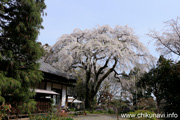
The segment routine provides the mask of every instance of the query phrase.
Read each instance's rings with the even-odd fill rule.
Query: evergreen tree
[[[27,108],[31,108],[32,104],[30,104],[35,102],[31,99],[34,94],[33,89],[36,83],[42,79],[42,74],[39,70],[39,65],[36,61],[43,55],[43,51],[39,44],[38,44],[36,40],[40,29],[44,27],[41,24],[43,20],[41,16],[46,6],[43,0],[1,0],[0,3],[0,104],[10,104],[15,107]]]
[[[180,115],[180,92],[179,94],[180,88],[180,62],[176,63],[175,63],[171,60],[166,59],[162,56],[160,56],[160,57],[155,68],[152,68],[149,72],[144,74],[144,75],[140,80],[138,84],[145,89],[146,93],[153,93],[156,98],[156,103],[158,112],[174,113]],[[173,119],[175,118],[170,118]],[[167,119],[169,119],[168,117]]]

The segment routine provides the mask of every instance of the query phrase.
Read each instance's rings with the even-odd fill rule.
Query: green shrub
[[[155,113],[147,110],[138,110],[134,112],[131,112],[127,113],[133,115],[134,113],[134,117],[130,116],[132,117],[129,119],[134,120],[157,120],[155,117]]]
[[[73,118],[65,118],[62,120],[73,120]]]
[[[149,110],[153,112],[157,113],[157,108],[150,108]]]
[[[5,119],[6,120],[7,117],[11,110],[11,105],[9,104],[2,104],[4,105],[0,105],[0,120],[2,119],[3,120]]]
[[[107,109],[99,108],[94,110],[89,111],[85,111],[86,114],[93,114],[91,113],[96,114],[115,114],[115,110],[114,112],[112,108],[111,110],[110,108],[106,110]]]
[[[115,113],[112,109],[108,109],[108,113],[111,114],[115,114]]]
[[[54,113],[49,113],[47,114],[42,114],[32,115],[30,118],[30,120],[73,120],[73,118],[68,118],[70,117],[66,118],[58,116]]]

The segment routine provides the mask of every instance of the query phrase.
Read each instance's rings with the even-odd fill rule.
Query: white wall
[[[67,93],[66,89],[67,90],[65,85],[62,85],[62,100],[61,105],[64,106],[66,105],[66,91]]]

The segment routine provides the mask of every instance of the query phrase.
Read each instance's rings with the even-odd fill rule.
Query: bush
[[[150,111],[144,110],[138,110],[134,112],[131,112],[127,113],[135,116],[133,118],[132,115],[130,119],[133,120],[157,120],[155,117],[155,113]],[[144,116],[143,117],[143,115],[144,115]],[[146,116],[147,115],[149,116]]]
[[[137,105],[138,109],[149,110],[152,108],[155,108],[156,106],[156,104],[153,98],[154,97],[147,97],[149,98],[142,97],[144,98],[140,98],[137,103]]]
[[[109,114],[115,114],[115,111],[109,108],[108,111]]]
[[[32,115],[30,118],[30,120],[73,120],[73,118],[69,118],[69,117],[66,118],[55,115],[57,114],[51,113],[47,113],[49,114],[44,114]]]
[[[11,105],[9,104],[10,105],[6,104],[8,105],[0,105],[0,120],[3,119],[4,119],[8,116],[6,116],[9,112],[10,114],[11,109]]]
[[[85,113],[89,113],[89,114],[93,113],[94,114],[115,114],[115,111],[111,108],[105,109],[101,108],[97,108],[97,109],[90,111],[85,111]]]
[[[73,120],[73,118],[65,118],[62,120]]]

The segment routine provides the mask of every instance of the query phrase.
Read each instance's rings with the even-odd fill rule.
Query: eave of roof
[[[40,89],[35,89],[36,94],[37,93],[46,94],[56,95],[59,95],[59,93],[53,91]]]
[[[58,69],[47,63],[45,63],[43,59],[41,59],[37,62],[40,63],[40,69],[39,70],[44,72],[53,74],[58,76],[63,77],[69,80],[77,80],[77,78],[71,74],[70,73],[66,73],[62,71],[61,71]]]

